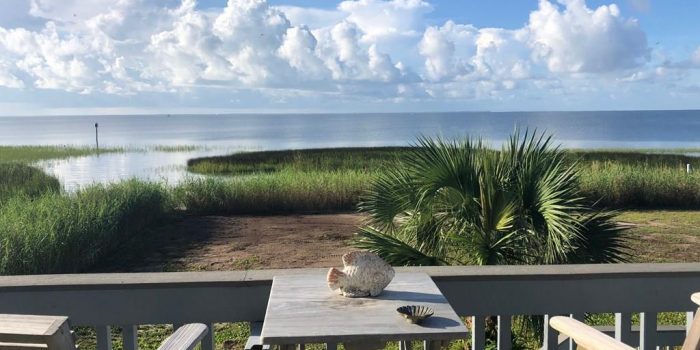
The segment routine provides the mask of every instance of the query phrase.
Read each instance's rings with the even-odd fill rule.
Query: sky
[[[464,0],[266,0],[0,0],[0,115],[267,113],[599,110],[700,109],[700,0]]]

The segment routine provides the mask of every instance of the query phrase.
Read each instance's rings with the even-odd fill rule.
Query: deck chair
[[[563,316],[557,316],[550,319],[550,326],[565,335],[571,338],[578,345],[578,349],[591,350],[633,350],[632,347],[622,343],[607,335],[575,319]],[[689,331],[682,346],[681,350],[700,350],[700,307],[696,312]],[[700,293],[694,293],[690,298],[695,304],[700,305]]]
[[[76,350],[75,337],[70,328],[67,316],[46,316],[30,315],[0,314],[0,350]],[[192,350],[208,332],[207,326],[203,324],[188,324],[180,327],[160,345],[159,350]]]

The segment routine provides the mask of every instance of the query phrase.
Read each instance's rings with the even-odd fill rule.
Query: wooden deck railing
[[[458,313],[464,316],[475,316],[472,323],[477,332],[472,332],[473,349],[484,349],[484,315],[496,315],[499,321],[499,349],[510,349],[511,321],[513,315],[569,315],[582,319],[586,313],[615,312],[617,322],[606,330],[628,344],[654,350],[658,346],[680,345],[685,334],[685,325],[657,327],[657,313],[667,311],[686,312],[691,318],[694,307],[689,298],[692,292],[700,291],[700,264],[626,264],[622,265],[588,265],[397,268],[398,271],[422,271],[430,275]],[[98,350],[110,349],[110,326],[123,327],[124,350],[136,350],[136,326],[144,324],[180,324],[192,322],[211,324],[221,322],[251,322],[263,320],[272,277],[279,274],[325,273],[325,269],[294,269],[227,272],[140,273],[22,276],[0,276],[0,313],[51,314],[69,316],[74,325],[92,326],[97,330]],[[557,333],[546,327],[544,348],[551,349],[570,346],[557,339]],[[632,313],[641,313],[641,325],[633,328],[631,322]],[[205,350],[213,347],[213,331],[203,342]]]

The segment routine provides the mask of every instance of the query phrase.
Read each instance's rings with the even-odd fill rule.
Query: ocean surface
[[[190,115],[102,116],[0,117],[0,145],[82,145],[91,146],[95,144],[95,122],[98,126],[100,146],[136,148],[157,145],[186,145],[199,146],[192,150],[177,152],[149,152],[137,151],[39,162],[37,165],[59,178],[68,190],[96,182],[108,182],[135,177],[175,183],[188,175],[185,168],[187,159],[198,156],[225,154],[239,151],[333,147],[409,145],[420,135],[430,136],[457,137],[468,135],[483,138],[495,146],[500,145],[516,128],[543,131],[553,134],[557,143],[569,148],[700,148],[700,111],[631,111],[627,112],[498,112],[411,113],[389,114],[283,114]]]

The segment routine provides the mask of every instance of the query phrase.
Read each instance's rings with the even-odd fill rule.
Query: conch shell
[[[365,297],[369,296],[373,297],[378,296],[391,281],[395,274],[394,270],[391,266],[375,253],[364,251],[353,251],[342,256],[344,267],[342,271],[336,268],[331,268],[328,273],[327,278],[328,285],[331,290],[340,290],[340,294],[347,297]]]

